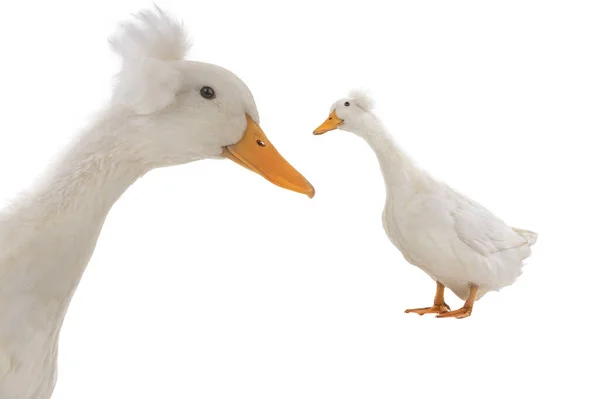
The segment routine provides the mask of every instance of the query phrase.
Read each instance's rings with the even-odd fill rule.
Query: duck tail
[[[538,235],[537,233],[527,230],[513,227],[512,229],[526,240],[529,246],[533,246],[536,243]]]

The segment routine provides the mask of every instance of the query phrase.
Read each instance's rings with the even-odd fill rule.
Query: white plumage
[[[183,60],[192,45],[184,26],[181,22],[169,17],[163,10],[157,8],[153,11],[143,10],[133,16],[134,20],[122,23],[119,30],[108,40],[113,51],[125,60],[136,60],[148,57],[166,61]]]
[[[434,178],[415,164],[394,141],[378,118],[371,111],[373,102],[365,92],[355,92],[348,97],[335,102],[331,108],[329,117],[314,133],[321,134],[337,128],[355,133],[366,141],[376,153],[385,182],[387,196],[382,218],[384,228],[390,240],[401,252],[407,261],[420,268],[441,285],[441,295],[436,295],[434,307],[409,310],[418,313],[438,313],[442,316],[466,317],[471,313],[472,303],[487,293],[512,284],[521,275],[523,262],[531,253],[530,247],[536,242],[537,233],[509,226],[482,206]],[[463,309],[447,313],[447,306],[443,300],[443,287],[449,288],[459,297],[468,302]]]
[[[125,24],[110,42],[123,61],[111,103],[71,145],[33,188],[16,199],[12,205],[0,213],[0,368],[0,399],[49,399],[56,381],[56,365],[59,333],[71,299],[90,258],[108,212],[124,191],[140,177],[152,169],[209,158],[229,158],[281,186],[311,196],[315,193],[311,185],[278,154],[258,125],[258,112],[251,92],[235,74],[219,66],[182,59],[190,43],[181,24],[158,9],[138,14],[135,22]],[[261,163],[263,154],[267,154],[268,164]]]

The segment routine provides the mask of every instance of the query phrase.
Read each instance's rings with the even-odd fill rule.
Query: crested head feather
[[[111,47],[122,59],[122,69],[116,77],[116,84],[113,95],[113,102],[128,107],[138,114],[149,114],[160,110],[166,107],[173,101],[182,81],[181,73],[169,62],[182,60],[191,46],[185,27],[162,10],[156,6],[153,11],[145,10],[134,15],[134,21],[121,24],[120,28],[109,40]]]
[[[165,61],[180,60],[184,58],[191,46],[185,27],[181,21],[176,20],[155,5],[155,10],[144,10],[134,15],[134,21],[122,23],[119,29],[109,40],[112,49],[125,60],[149,57]]]
[[[371,111],[374,107],[375,103],[367,91],[362,89],[355,89],[350,92],[349,96],[353,99],[356,105],[360,107],[366,111]]]

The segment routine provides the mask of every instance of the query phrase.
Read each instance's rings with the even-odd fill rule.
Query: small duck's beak
[[[227,158],[248,169],[259,174],[272,183],[278,186],[306,195],[310,198],[314,196],[315,190],[305,177],[301,174],[284,159],[270,142],[258,124],[257,124],[246,114],[247,127],[241,140],[234,144],[224,147],[222,155]]]
[[[315,135],[320,135],[329,131],[336,129],[344,123],[344,121],[338,118],[335,111],[333,111],[329,116],[327,120],[316,129],[313,133]]]

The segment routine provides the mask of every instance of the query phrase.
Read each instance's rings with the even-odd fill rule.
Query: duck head
[[[208,158],[227,158],[256,173],[278,186],[313,197],[315,192],[313,186],[293,167],[279,153],[260,127],[258,110],[251,92],[244,82],[231,71],[216,65],[184,59],[189,47],[189,43],[184,27],[158,8],[152,11],[140,12],[133,21],[122,25],[117,34],[110,39],[113,50],[122,58],[122,65],[113,94],[113,106],[131,115],[130,121],[134,126],[123,138],[141,161],[153,167],[159,167],[185,163]]]
[[[373,115],[371,112],[374,102],[365,91],[353,90],[349,96],[336,101],[331,107],[329,117],[318,127],[313,132],[314,135],[320,135],[335,129],[345,130],[356,134],[360,136],[368,131],[368,127],[373,123]]]

